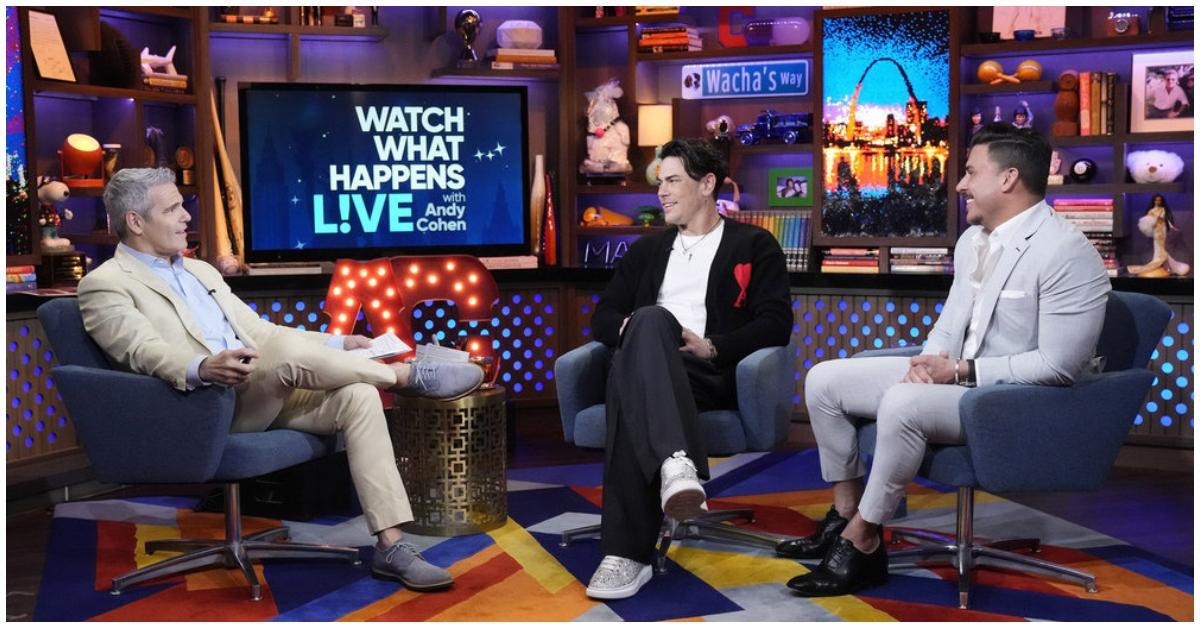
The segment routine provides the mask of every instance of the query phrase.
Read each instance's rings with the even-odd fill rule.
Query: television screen
[[[525,254],[529,252],[527,98],[525,87],[480,87],[468,86],[264,84],[255,83],[239,87],[247,262],[329,260],[341,257],[364,259],[393,255],[453,252],[484,256]]]

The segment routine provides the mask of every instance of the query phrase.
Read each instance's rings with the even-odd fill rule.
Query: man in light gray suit
[[[808,373],[805,390],[810,420],[818,443],[823,479],[833,483],[834,504],[814,534],[779,544],[777,554],[799,558],[825,557],[816,570],[788,581],[788,586],[804,596],[843,595],[883,582],[887,575],[887,556],[881,541],[882,524],[890,518],[921,463],[927,443],[964,444],[957,403],[969,387],[1009,383],[1067,386],[1097,366],[1092,359],[1102,325],[1110,284],[1100,256],[1083,234],[1044,202],[1051,147],[1036,132],[1000,123],[986,126],[972,140],[964,175],[955,188],[966,201],[967,221],[972,225],[958,240],[955,250],[955,277],[943,309],[919,357],[881,357],[824,361]],[[857,448],[856,422],[873,418],[879,426],[871,476],[864,485],[865,468]]]

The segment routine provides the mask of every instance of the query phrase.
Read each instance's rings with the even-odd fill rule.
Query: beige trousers
[[[891,518],[907,486],[915,476],[923,459],[927,443],[960,444],[965,442],[957,404],[967,388],[951,384],[918,384],[900,383],[909,369],[909,358],[889,356],[831,360],[817,364],[808,373],[805,385],[805,397],[811,424],[818,446],[822,476],[825,481],[834,482],[861,478],[866,472],[858,451],[857,426],[860,421],[873,420],[878,424],[871,472],[858,508],[863,520],[881,525]]]
[[[260,358],[248,382],[238,389],[232,432],[255,432],[275,428],[284,428],[324,435],[340,431],[344,434],[350,470],[371,534],[413,520],[408,498],[398,471],[378,389],[394,386],[397,378],[391,367],[283,333],[275,333],[258,347]]]

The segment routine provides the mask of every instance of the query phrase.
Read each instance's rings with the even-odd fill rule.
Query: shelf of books
[[[811,218],[811,210],[779,210],[777,211],[750,211],[732,212],[728,215],[730,219],[762,227],[771,233],[776,238],[784,252],[788,272],[803,272],[809,269],[809,251],[808,247]]]

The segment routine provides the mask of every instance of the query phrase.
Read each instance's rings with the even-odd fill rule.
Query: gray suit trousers
[[[877,421],[877,439],[871,471],[859,509],[862,518],[872,524],[883,524],[892,516],[906,488],[918,471],[927,443],[960,444],[965,442],[958,410],[959,400],[967,389],[956,385],[900,383],[909,369],[909,357],[874,357],[850,359],[836,359],[817,364],[808,373],[805,386],[805,397],[811,423],[818,445],[822,476],[825,481],[836,482],[861,478],[867,470],[859,455],[856,428],[862,421]]]

